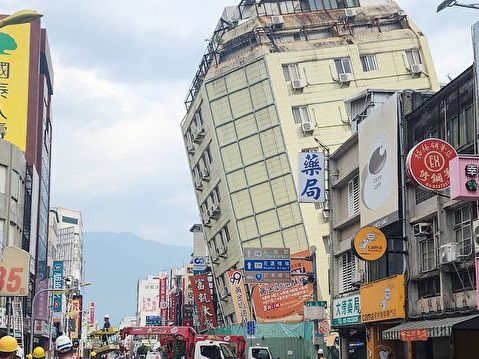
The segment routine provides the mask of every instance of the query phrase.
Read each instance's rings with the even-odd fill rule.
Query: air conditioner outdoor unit
[[[222,247],[224,248],[221,248],[221,250],[217,248],[216,251],[217,249],[217,255],[222,258],[227,258],[226,254],[227,252],[227,251],[226,247]]]
[[[211,227],[211,219],[206,215],[204,215],[203,218],[203,223],[205,227]]]
[[[203,185],[201,179],[198,179],[198,178],[194,180],[195,186],[195,187],[197,190],[201,190],[203,187]]]
[[[215,204],[213,204],[210,209],[209,212],[211,218],[217,219],[221,213],[221,210],[219,206]]]
[[[345,17],[348,18],[352,18],[356,16],[357,16],[357,10],[353,8],[348,8],[346,9],[345,10]]]
[[[201,136],[204,135],[205,131],[203,125],[199,124],[201,125],[197,125],[196,128],[196,133],[199,135],[197,136]]]
[[[206,168],[205,168],[201,170],[201,179],[207,181],[209,181],[210,177],[209,170]]]
[[[365,282],[365,274],[363,270],[357,269],[352,273],[352,285],[357,286]]]
[[[350,83],[352,80],[352,73],[340,73],[339,76],[339,82],[342,84],[346,83]]]
[[[419,74],[423,73],[424,69],[424,68],[422,64],[412,64],[411,66],[410,64],[411,73],[415,74]]]
[[[188,153],[194,153],[195,151],[194,144],[192,142],[188,141],[187,143],[186,141],[186,146]]]
[[[419,237],[424,236],[428,236],[432,235],[432,223],[422,222],[424,223],[417,223],[413,225],[413,228],[414,236]]]
[[[212,255],[211,259],[212,263],[217,264],[219,263],[219,258],[218,256],[214,256],[214,258]]]
[[[473,233],[472,233],[475,249],[476,257],[479,253],[479,220],[475,220],[474,222],[473,220]]]
[[[279,15],[274,15],[276,16],[271,16],[271,21],[273,26],[276,27],[282,27],[284,23],[284,19],[283,16]]]
[[[305,80],[303,79],[294,79],[296,80],[292,80],[291,85],[292,83],[292,88],[296,90],[299,89],[303,89],[307,84]]]
[[[458,256],[457,249],[457,243],[450,243],[440,246],[439,251],[439,261],[441,265],[447,264],[456,261]]]
[[[314,131],[315,125],[312,121],[305,121],[301,123],[302,130],[304,133]]]

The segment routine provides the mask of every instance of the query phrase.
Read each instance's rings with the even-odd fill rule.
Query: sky
[[[63,0],[3,0],[0,6],[1,13],[10,13],[21,8],[31,8],[43,13],[42,24],[47,30],[51,49],[55,77],[52,120],[53,124],[52,205],[82,210],[85,231],[133,232],[142,238],[172,244],[191,246],[192,241],[189,229],[199,218],[180,130],[180,123],[185,113],[183,102],[204,50],[224,6],[237,4],[239,0],[186,0],[182,1],[146,0],[127,2],[112,0],[84,0],[74,3]],[[473,60],[470,26],[479,19],[479,11],[459,8],[449,8],[438,14],[434,11],[441,0],[398,0],[399,4],[428,37],[440,82],[445,83],[471,65]]]

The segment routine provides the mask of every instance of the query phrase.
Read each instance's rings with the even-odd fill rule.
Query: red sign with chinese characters
[[[207,275],[202,274],[190,277],[191,285],[195,302],[196,310],[199,322],[199,326],[201,331],[214,328],[218,326],[208,280]]]
[[[90,327],[92,327],[93,329],[95,322],[95,303],[93,302],[91,302],[89,308],[89,321]]]
[[[427,341],[429,336],[428,335],[428,330],[426,329],[414,329],[410,330],[401,330],[400,332],[400,336],[401,340],[406,342],[409,341]]]
[[[172,323],[174,324],[172,325],[177,325],[176,309],[177,305],[177,299],[176,292],[172,292],[171,294],[170,292],[170,297],[169,306],[170,304],[169,313],[169,322]]]
[[[428,190],[443,190],[448,188],[450,184],[449,161],[457,156],[455,149],[448,143],[440,139],[431,138],[422,141],[412,148],[408,154],[406,161],[406,166],[408,175],[414,182]]]
[[[159,274],[159,296],[160,314],[162,318],[162,321],[163,325],[167,325],[168,321],[168,313],[167,292],[167,273],[163,272]]]

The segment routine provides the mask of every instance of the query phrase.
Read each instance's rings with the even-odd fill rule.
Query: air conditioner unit
[[[354,8],[348,8],[346,9],[345,10],[345,17],[348,18],[352,18],[356,16],[357,16],[357,10]]]
[[[198,135],[199,136],[203,136],[205,132],[204,128],[202,124],[198,125],[196,127],[196,132]]]
[[[353,286],[357,286],[365,282],[365,274],[363,270],[357,269],[352,273],[352,277],[351,282]]]
[[[187,143],[186,141],[186,146],[188,153],[194,153],[195,151],[194,144],[192,142],[188,141]]]
[[[420,74],[424,72],[424,68],[422,64],[412,64],[411,66],[410,64],[410,69],[411,73],[416,74]]]
[[[205,227],[211,227],[211,220],[207,215],[203,215],[203,223]]]
[[[214,204],[210,207],[209,213],[210,217],[214,219],[217,219],[221,213],[221,210],[219,206],[220,205]]]
[[[195,188],[198,190],[202,190],[203,186],[201,179],[197,178],[194,180]]]
[[[346,83],[350,83],[352,80],[352,73],[340,73],[339,76],[339,82],[342,84]]]
[[[276,16],[271,16],[271,20],[273,27],[282,27],[284,23],[284,19],[283,16],[279,15],[274,15]]]
[[[441,265],[447,264],[456,261],[458,256],[457,249],[457,243],[450,243],[440,246],[439,251],[439,261]]]
[[[426,223],[417,223],[413,225],[413,230],[415,238],[416,237],[428,236],[432,235],[432,223]]]
[[[211,259],[212,263],[217,264],[219,263],[219,257],[217,256],[211,256]]]
[[[302,130],[304,133],[314,131],[315,125],[312,121],[303,121],[301,124]]]
[[[202,169],[200,173],[201,175],[201,179],[207,181],[209,181],[210,177],[210,174],[208,169],[207,168],[203,168],[205,169]]]
[[[307,84],[305,80],[303,79],[294,79],[296,80],[292,80],[291,85],[292,83],[292,88],[296,90],[301,89],[303,89]]]
[[[227,250],[226,247],[222,247],[224,248],[221,248],[221,250],[217,248],[216,251],[217,251],[217,255],[222,258],[226,258],[228,257],[224,254],[227,254]]]
[[[474,222],[473,220],[473,234],[472,232],[474,244],[475,246],[475,250],[476,256],[479,255],[479,220],[475,220]]]

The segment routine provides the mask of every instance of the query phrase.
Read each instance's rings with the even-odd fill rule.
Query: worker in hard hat
[[[90,358],[95,358],[97,354],[95,351],[92,351],[90,354]]]
[[[41,359],[45,358],[45,350],[40,346],[36,346],[38,347],[35,347],[32,353],[32,357],[35,359]]]
[[[24,351],[22,347],[18,346],[15,356],[16,359],[24,359]]]
[[[317,358],[320,359],[324,359],[324,352],[322,348],[319,348],[317,352]]]
[[[27,354],[26,357],[26,359],[33,359],[33,355],[31,354]]]
[[[72,341],[68,336],[64,335],[60,335],[55,341],[55,352],[58,359],[73,359],[75,353],[75,349]]]
[[[15,359],[16,353],[19,347],[17,341],[14,337],[8,335],[3,337],[0,340],[0,358],[3,359]]]

